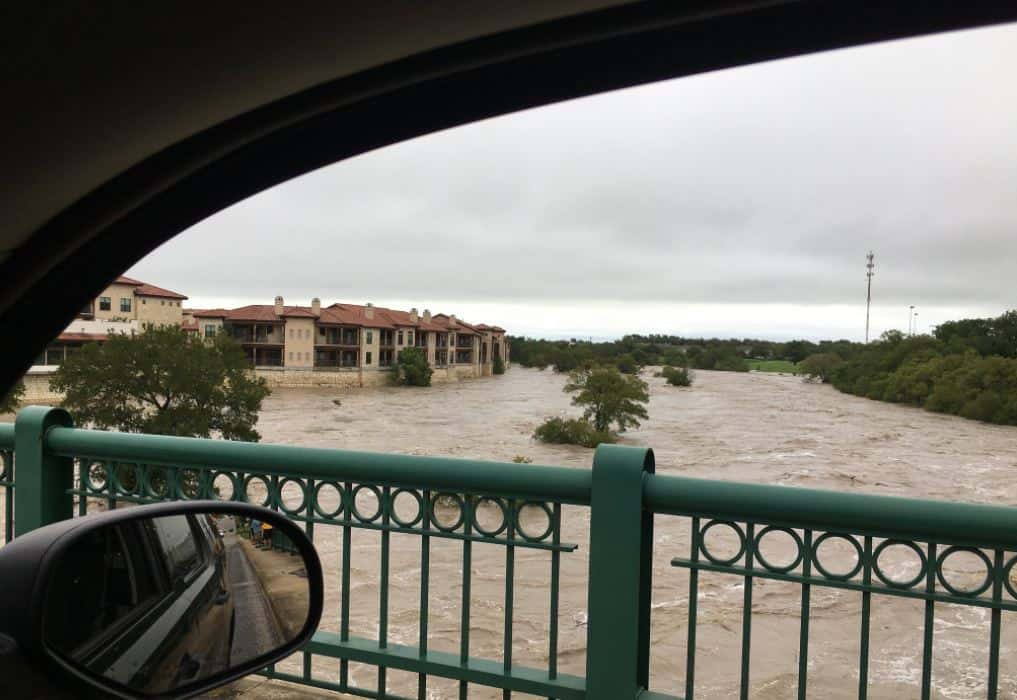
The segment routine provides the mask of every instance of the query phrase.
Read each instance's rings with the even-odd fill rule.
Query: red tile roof
[[[86,333],[66,332],[60,334],[57,338],[58,341],[66,342],[75,341],[101,342],[107,340],[107,335],[99,333]]]
[[[143,296],[157,297],[173,299],[184,300],[188,298],[184,295],[169,290],[145,283],[135,287],[134,292],[136,295]]]
[[[198,332],[199,328],[197,321],[184,321],[181,325],[182,329],[186,332]]]
[[[116,284],[121,284],[135,287],[134,294],[142,296],[149,296],[184,300],[188,298],[184,295],[166,289],[124,276],[120,276],[113,282]]]
[[[474,325],[457,319],[457,327],[449,327],[450,316],[439,313],[426,322],[419,313],[416,322],[412,321],[410,312],[382,307],[340,303],[334,303],[320,309],[319,323],[383,329],[410,328],[426,331],[446,332],[453,330],[469,335],[485,330],[504,332],[496,326]],[[243,322],[280,322],[286,317],[316,318],[309,306],[285,306],[282,316],[276,314],[274,305],[261,305],[250,305],[233,309],[199,309],[183,310],[196,318],[219,318]],[[369,309],[373,312],[372,318],[366,317]]]

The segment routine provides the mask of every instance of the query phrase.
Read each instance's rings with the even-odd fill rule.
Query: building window
[[[161,305],[165,306],[165,302],[166,301],[162,300],[160,302]]]
[[[213,338],[216,334],[216,326],[213,324],[206,324],[204,328],[204,334],[206,338]]]
[[[367,365],[371,365],[372,363],[372,352],[368,351],[366,354],[365,364]]]
[[[130,312],[132,307],[131,306],[131,298],[120,298],[120,312]]]
[[[143,305],[147,305],[147,300],[143,298],[142,299],[142,303]]]
[[[399,330],[397,336],[397,344],[399,345],[403,345],[403,331]]]
[[[99,302],[99,306],[100,310],[108,311],[111,310],[111,297],[100,297]]]
[[[289,360],[292,361],[293,361],[294,357],[294,354],[291,350],[289,353]]]
[[[373,333],[371,330],[367,330],[369,331],[366,331],[366,343],[368,344],[372,344],[373,342]],[[370,364],[369,360],[367,364]]]

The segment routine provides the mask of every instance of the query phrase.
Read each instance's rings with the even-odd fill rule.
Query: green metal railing
[[[597,449],[591,470],[76,430],[63,410],[29,407],[20,413],[15,426],[0,425],[8,525],[12,490],[14,534],[87,511],[90,503],[149,502],[187,498],[255,500],[301,523],[312,540],[326,526],[338,528],[341,539],[335,609],[325,613],[338,620],[337,630],[320,630],[303,650],[301,671],[267,668],[268,676],[366,697],[391,698],[389,671],[416,673],[416,698],[427,698],[430,678],[452,679],[464,699],[473,685],[552,698],[678,698],[681,688],[651,689],[651,624],[654,612],[654,530],[674,518],[688,524],[690,551],[665,551],[675,577],[688,576],[687,639],[683,671],[685,699],[695,698],[701,575],[732,576],[742,581],[739,693],[745,699],[752,689],[753,587],[757,578],[799,587],[797,697],[824,696],[823,688],[808,686],[812,588],[819,586],[858,594],[861,604],[858,628],[857,695],[868,696],[872,596],[913,599],[924,605],[920,697],[932,697],[936,605],[951,604],[987,609],[986,697],[999,697],[1002,611],[1017,611],[1017,509],[694,479],[655,474],[651,450],[604,445]],[[569,675],[559,672],[559,625],[563,559],[579,547],[562,541],[562,514],[565,507],[587,509],[589,521],[587,591],[585,674]],[[537,669],[513,662],[517,554],[523,550],[547,555],[546,665]],[[474,548],[493,545],[504,551],[502,650],[489,658],[470,656]],[[429,602],[433,595],[431,549],[439,540],[461,548],[459,653],[429,649]],[[419,548],[417,645],[395,644],[389,637],[392,536],[416,538]],[[379,571],[376,638],[354,637],[350,627],[354,558],[365,556],[351,545],[354,532],[376,532],[381,545],[369,554]],[[975,558],[984,568],[984,580],[965,588],[950,578],[946,563],[960,552]],[[904,580],[885,570],[889,551],[911,553],[918,568]],[[365,664],[377,670],[371,688],[354,682],[350,664]],[[851,553],[843,570],[826,558],[829,546],[838,543]],[[765,552],[777,536],[792,544],[780,562]],[[322,673],[319,657],[338,659],[337,673]],[[732,547],[719,552],[717,533],[724,533]],[[537,512],[541,526],[534,529],[525,512]],[[494,524],[480,514],[501,514]]]

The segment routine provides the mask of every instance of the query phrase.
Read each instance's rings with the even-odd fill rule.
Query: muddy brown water
[[[787,375],[700,372],[692,389],[675,389],[644,372],[651,388],[650,419],[625,435],[623,443],[654,448],[658,473],[870,493],[1017,505],[1017,430],[852,397]],[[509,461],[519,454],[540,463],[589,469],[593,451],[575,447],[542,445],[530,437],[544,416],[576,412],[562,390],[563,376],[515,367],[505,375],[422,389],[388,388],[340,395],[328,390],[278,389],[266,402],[259,425],[264,442]],[[689,555],[689,520],[658,515],[655,528],[651,688],[677,695],[684,691],[689,572],[670,566],[671,557]],[[801,586],[756,578],[754,582],[750,697],[796,698]],[[813,586],[808,674],[810,698],[857,698],[861,594]],[[744,582],[730,575],[702,573],[699,584],[699,619],[695,678],[697,698],[726,698],[738,693]],[[873,596],[868,697],[893,699],[920,696],[924,603],[915,600]],[[941,604],[936,606],[932,697],[956,699],[986,696],[989,613],[984,609]],[[562,541],[580,544],[578,551],[562,555],[559,654],[560,672],[581,675],[585,667],[586,603],[589,509],[565,506]],[[548,659],[550,557],[546,552],[524,550],[516,553],[513,660],[517,664],[546,668]],[[503,645],[505,550],[500,545],[473,546],[470,655],[500,661]],[[440,540],[431,547],[430,649],[458,653],[460,644],[462,545]],[[420,540],[415,535],[392,535],[389,641],[416,645],[419,632]],[[380,540],[376,533],[356,531],[352,539],[351,634],[377,638]],[[341,541],[338,528],[318,527],[314,536],[326,566],[327,606],[323,627],[338,630]],[[999,697],[1017,699],[1017,614],[1004,613]],[[949,561],[948,574],[956,585],[971,585],[982,577],[974,555],[957,555]],[[896,579],[912,578],[919,564],[899,547],[882,560],[888,575]],[[821,550],[829,569],[853,567],[855,554],[833,542]],[[415,695],[416,676],[389,670],[389,691]],[[769,538],[766,552],[776,564],[789,556],[790,537]],[[375,670],[353,664],[351,677],[362,686],[376,687]],[[456,684],[431,678],[429,697],[454,697]],[[732,549],[734,540],[721,531],[710,543],[719,554]],[[315,659],[316,675],[335,675],[337,661]],[[495,696],[490,690],[474,689],[471,697]]]
[[[651,390],[650,419],[624,435],[623,443],[654,448],[658,472],[715,479],[1017,506],[1017,428],[996,426],[860,399],[786,375],[697,372],[692,389],[672,389],[646,371]],[[267,443],[510,461],[518,455],[542,463],[590,469],[592,450],[536,443],[530,435],[546,416],[577,413],[562,390],[563,376],[514,366],[506,375],[426,388],[384,388],[341,394],[325,389],[277,389],[265,402],[258,428]],[[689,591],[689,571],[670,566],[671,558],[690,554],[689,519],[656,516],[650,688],[681,697],[684,690]],[[756,578],[753,590],[750,697],[769,699],[797,697],[801,585]],[[809,698],[858,697],[861,593],[812,586],[808,674]],[[725,698],[738,695],[742,633],[743,579],[706,571],[700,575],[695,677],[697,698]],[[920,698],[924,616],[922,601],[878,595],[872,597],[868,698]],[[983,608],[936,604],[932,697],[952,700],[985,697],[990,613]],[[562,554],[558,652],[560,673],[584,674],[585,662],[589,509],[564,506],[561,540],[579,544],[577,552]],[[517,664],[546,669],[548,661],[550,555],[540,550],[516,550],[512,661]],[[470,655],[500,661],[503,646],[505,547],[475,543],[472,553]],[[431,539],[428,647],[435,650],[459,653],[463,563],[461,542]],[[419,637],[420,537],[392,534],[388,635],[390,643],[416,645]],[[352,536],[351,634],[376,639],[379,631],[380,535],[357,529]],[[341,529],[315,525],[315,541],[326,571],[326,606],[322,629],[339,631]],[[1017,612],[1003,613],[999,698],[1017,700]],[[973,554],[952,556],[946,568],[949,579],[958,586],[975,586],[984,574]],[[899,547],[879,560],[892,579],[912,578],[919,569],[914,556]],[[821,549],[822,560],[835,572],[851,568],[856,560],[852,550],[833,541]],[[417,676],[389,669],[388,691],[416,697]],[[767,537],[763,552],[778,565],[794,553],[789,537]],[[715,527],[707,543],[720,555],[737,549],[732,534]],[[351,680],[363,687],[376,689],[377,671],[371,667],[351,663]],[[430,677],[429,698],[457,697],[457,683]],[[315,657],[314,676],[334,681],[338,676],[337,660]],[[471,688],[470,697],[498,697],[492,689]],[[337,500],[325,489],[320,505],[333,509]],[[298,658],[281,663],[283,669],[299,673]],[[369,495],[360,494],[362,513],[373,510]],[[529,525],[536,531],[545,523],[535,512]],[[284,490],[285,500],[300,499],[295,487]]]

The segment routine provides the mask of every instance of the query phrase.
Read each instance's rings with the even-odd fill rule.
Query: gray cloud
[[[515,303],[570,300],[693,303],[836,305],[857,303],[864,286],[864,252],[877,251],[877,287],[880,303],[992,307],[1012,304],[1017,268],[1017,116],[1017,27],[1013,25],[828,53],[682,79],[511,115],[415,140],[331,166],[258,195],[197,225],[136,266],[131,273],[197,297],[243,297],[265,301],[279,291],[300,299],[434,299]]]

